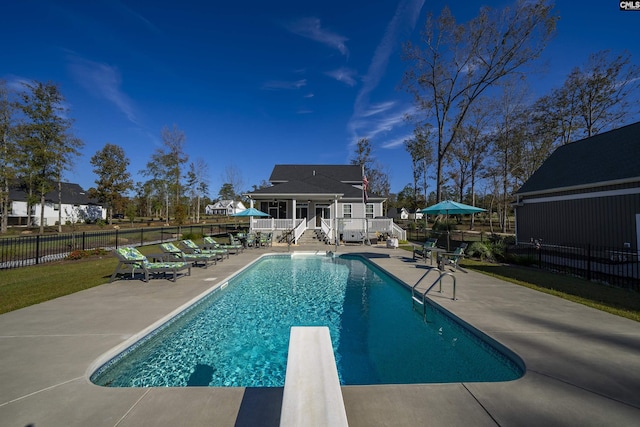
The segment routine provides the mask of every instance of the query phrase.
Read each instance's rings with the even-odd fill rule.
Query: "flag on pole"
[[[367,203],[368,199],[367,191],[368,187],[368,181],[366,177],[366,176],[363,175],[362,187],[363,189],[363,197],[364,203]]]

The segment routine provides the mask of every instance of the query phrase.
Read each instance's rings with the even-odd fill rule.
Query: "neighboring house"
[[[640,249],[640,122],[559,147],[552,154],[517,192],[515,205],[516,217],[516,237],[519,242],[527,242],[533,239],[542,239],[545,244],[606,246],[636,251]]]
[[[61,205],[59,205],[58,188],[45,194],[44,219],[44,226],[57,225],[61,212],[62,223],[93,222],[99,219],[106,219],[106,210],[95,200],[89,198],[87,194],[78,184],[68,183],[61,183]],[[27,225],[28,214],[32,215],[32,225],[40,225],[41,206],[39,201],[31,207],[31,212],[27,213],[27,194],[26,189],[18,187],[12,187],[9,192],[10,206],[8,219],[9,225]]]
[[[424,216],[424,214],[419,210],[414,211],[416,212],[410,213],[409,214],[409,219],[421,220]]]
[[[409,212],[406,208],[402,207],[404,208],[392,208],[387,211],[387,216],[390,218],[401,220],[405,220],[409,219]]]
[[[239,201],[227,200],[221,200],[211,205],[207,205],[205,208],[205,214],[210,215],[225,215],[229,216],[240,212],[246,209],[243,203]]]
[[[337,237],[346,240],[362,240],[365,232],[370,235],[376,232],[391,232],[393,221],[389,219],[373,219],[383,216],[383,203],[385,198],[369,193],[366,203],[363,198],[363,179],[361,167],[356,165],[275,165],[269,180],[272,186],[256,190],[246,194],[251,200],[251,206],[269,214],[271,219],[254,219],[252,225],[256,228],[279,230],[294,229],[295,242],[306,229],[322,231],[332,242]]]

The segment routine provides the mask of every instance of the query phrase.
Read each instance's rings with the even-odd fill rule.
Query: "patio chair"
[[[415,260],[420,257],[423,258],[425,263],[428,257],[432,264],[432,251],[431,249],[435,247],[438,240],[434,238],[430,238],[425,241],[421,247],[417,247],[413,249],[413,259]]]
[[[143,273],[143,282],[148,282],[149,278],[161,274],[165,276],[169,273],[172,273],[171,280],[175,283],[179,271],[188,270],[187,274],[190,275],[191,264],[184,262],[149,262],[147,258],[134,247],[123,247],[115,250],[114,253],[119,260],[118,264],[109,281],[113,282],[117,275],[124,275],[131,274],[132,279],[138,273]]]
[[[252,247],[256,248],[257,247],[256,240],[256,235],[253,233],[248,233],[246,236],[246,246],[248,247]]]
[[[165,260],[174,261],[181,261],[190,263],[194,266],[201,265],[206,269],[212,261],[215,265],[217,262],[217,254],[187,254],[172,243],[162,243],[160,247],[165,257]]]
[[[262,233],[260,236],[258,244],[259,246],[263,246],[267,247],[272,246],[272,237],[273,233],[271,232],[267,232],[269,233]]]
[[[190,254],[212,254],[217,256],[217,260],[224,260],[224,256],[229,257],[229,252],[226,250],[221,248],[215,249],[206,249],[202,248],[195,243],[191,240],[187,239],[179,242],[180,247],[185,253]]]
[[[203,238],[203,244],[202,246],[204,250],[211,249],[225,249],[231,254],[237,254],[245,249],[241,243],[220,244],[213,238],[208,236]]]
[[[445,265],[452,265],[455,271],[457,270],[459,262],[464,256],[464,252],[468,245],[467,243],[461,243],[460,246],[450,253],[442,253],[440,258],[439,263],[441,270],[444,270]]]

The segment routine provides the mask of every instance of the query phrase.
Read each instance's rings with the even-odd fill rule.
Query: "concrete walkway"
[[[558,425],[575,426],[636,426],[640,424],[640,324],[472,272],[458,270],[457,277],[457,300],[452,302],[450,281],[444,282],[443,294],[433,293],[432,300],[518,354],[527,366],[524,378],[511,382],[367,386],[342,386],[349,426],[496,426]],[[284,246],[246,251],[207,269],[193,268],[191,277],[182,277],[175,283],[165,280],[153,280],[148,283],[128,280],[117,281],[0,316],[0,426],[278,426],[283,388],[105,388],[93,385],[88,379],[96,359],[234,273],[264,253],[288,251]],[[377,246],[340,246],[337,253],[360,252],[405,283],[414,284],[424,271],[425,263],[413,261],[409,252]],[[321,246],[296,250],[331,250],[335,247]]]

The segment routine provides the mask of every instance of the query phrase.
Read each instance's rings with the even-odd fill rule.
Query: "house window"
[[[350,204],[344,204],[343,207],[343,218],[352,218],[352,205]]]
[[[373,204],[366,204],[366,208],[365,206],[366,212],[366,218],[373,219],[374,217],[374,208]]]
[[[52,205],[54,206],[53,207],[54,211],[58,211],[60,209],[60,205],[56,203]]]

